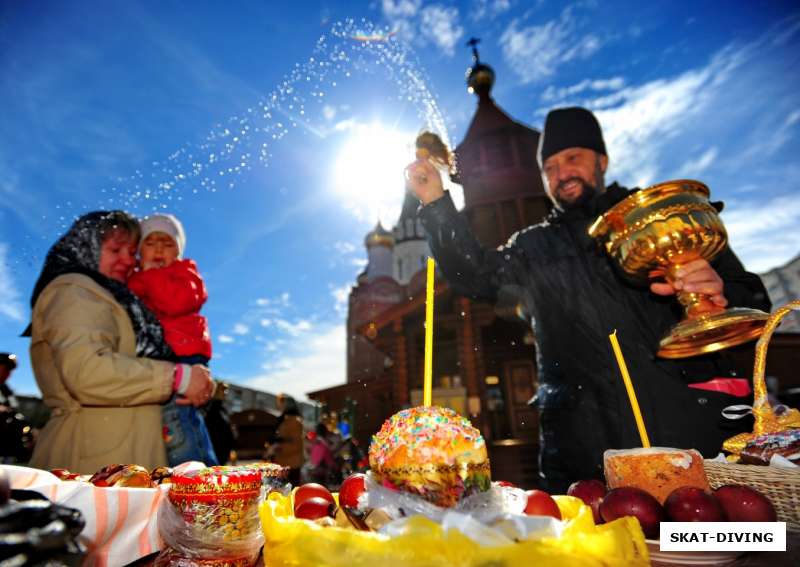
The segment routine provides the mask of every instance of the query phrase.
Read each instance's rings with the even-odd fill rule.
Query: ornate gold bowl
[[[664,277],[671,282],[676,279],[675,272],[683,265],[700,258],[711,261],[726,247],[727,234],[716,209],[709,201],[709,188],[701,182],[690,180],[676,180],[655,185],[632,194],[597,219],[589,229],[589,235],[601,241],[609,254],[618,264],[623,274],[632,281],[641,284],[648,284],[651,279]],[[707,295],[680,291],[675,295],[686,310],[684,319],[673,327],[661,341],[658,355],[665,358],[682,358],[719,350],[751,340],[759,336],[768,317],[767,313],[758,310],[743,308],[725,309],[714,304]]]

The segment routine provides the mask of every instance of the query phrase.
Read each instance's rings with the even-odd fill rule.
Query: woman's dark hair
[[[98,272],[103,243],[115,232],[122,232],[138,241],[141,233],[138,221],[132,216],[120,210],[87,212],[76,220],[66,233],[52,246],[48,253],[31,297],[31,309],[35,307],[37,299],[46,287],[59,276],[67,274],[80,274],[88,277],[111,293],[115,300],[126,310],[131,321],[136,338],[136,355],[155,359],[175,361],[175,354],[164,340],[163,330],[156,316],[124,284]],[[22,336],[31,336],[32,329],[30,324]]]
[[[329,433],[329,431],[327,427],[324,423],[320,422],[316,425],[315,430],[318,437],[326,437]]]
[[[134,240],[138,241],[141,235],[141,231],[139,223],[136,219],[124,211],[119,210],[116,210],[105,213],[97,222],[97,229],[99,233],[101,242],[103,242],[112,234],[118,231],[124,232],[131,236]]]

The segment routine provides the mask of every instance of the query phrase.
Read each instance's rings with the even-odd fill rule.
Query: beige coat
[[[83,274],[66,274],[58,277],[48,284],[37,300],[33,311],[30,353],[34,373],[45,404],[52,409],[52,417],[40,433],[30,465],[43,469],[64,468],[76,473],[89,474],[109,464],[138,464],[150,468],[168,464],[162,437],[161,404],[169,398],[172,388],[174,364],[135,356],[136,342],[131,321],[126,311],[109,292]]]
[[[304,450],[304,431],[302,421],[299,416],[291,415],[286,415],[276,432],[280,440],[276,445],[276,449],[273,458],[275,462],[283,466],[294,468],[300,468],[303,464],[305,459]]]

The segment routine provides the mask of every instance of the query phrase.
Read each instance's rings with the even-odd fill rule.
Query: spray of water
[[[333,24],[317,41],[312,53],[304,62],[298,62],[276,87],[244,112],[214,126],[202,142],[185,144],[164,159],[152,162],[150,171],[136,170],[131,176],[117,178],[112,186],[101,190],[103,198],[97,205],[108,208],[123,208],[140,214],[175,208],[178,202],[200,193],[213,193],[234,188],[240,175],[256,166],[269,167],[282,141],[293,130],[324,139],[330,132],[326,129],[324,117],[330,96],[356,77],[373,76],[391,89],[391,96],[414,110],[420,127],[436,132],[449,144],[444,117],[430,88],[428,79],[412,49],[401,40],[386,34],[386,30],[367,21],[347,19]],[[380,38],[368,41],[356,41],[361,36]],[[60,215],[61,221],[67,226],[72,220]],[[99,208],[93,205],[84,208]]]

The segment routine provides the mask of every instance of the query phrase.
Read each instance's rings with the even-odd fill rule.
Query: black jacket
[[[493,301],[506,294],[522,299],[531,320],[536,339],[539,388],[537,394],[541,441],[540,466],[548,489],[562,491],[575,479],[603,477],[602,454],[608,448],[630,448],[641,444],[627,395],[609,341],[609,334],[616,330],[634,385],[652,446],[696,448],[706,456],[716,456],[724,439],[748,427],[748,423],[728,422],[719,413],[727,405],[750,402],[724,394],[689,388],[687,384],[737,373],[724,357],[719,354],[680,360],[666,360],[655,357],[660,338],[681,318],[681,310],[675,298],[655,296],[648,288],[631,285],[620,277],[610,259],[586,231],[597,216],[631,193],[615,183],[583,208],[551,214],[546,221],[516,233],[505,246],[495,250],[484,250],[472,235],[464,218],[457,213],[449,195],[421,208],[419,214],[428,235],[430,247],[444,276],[457,292],[472,298]],[[711,263],[723,279],[729,305],[770,310],[769,298],[758,276],[746,272],[734,253],[727,248]]]

